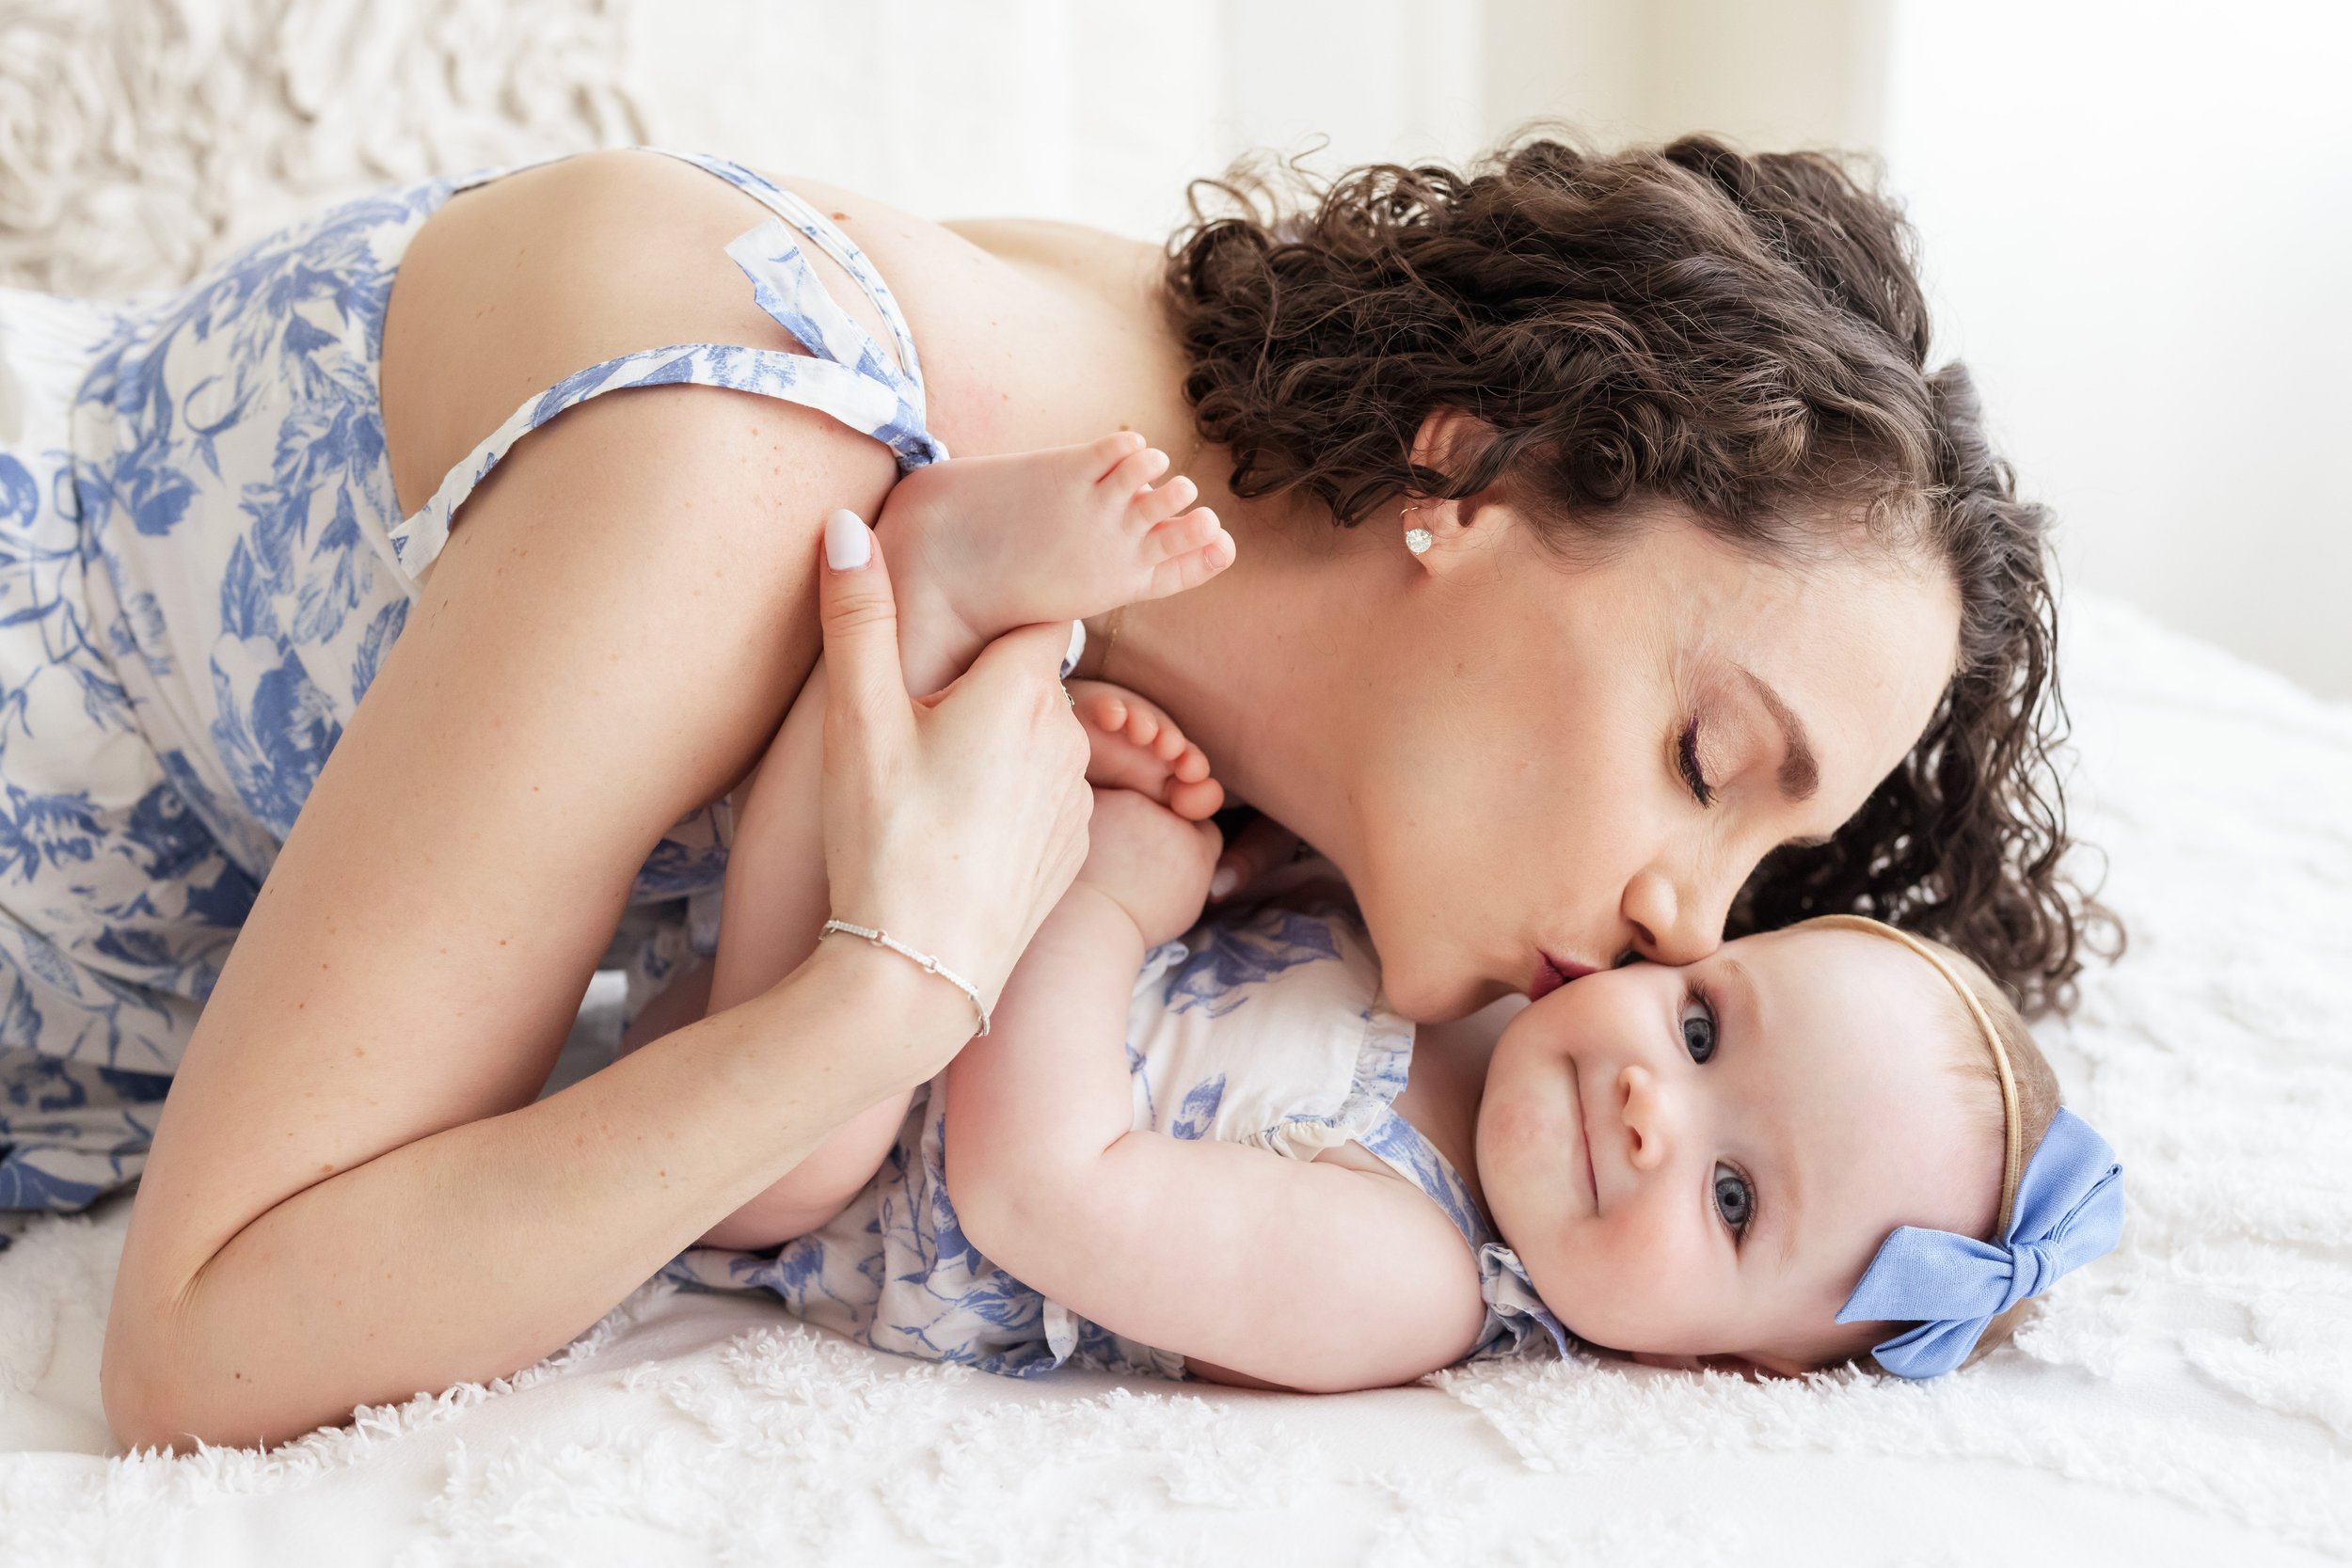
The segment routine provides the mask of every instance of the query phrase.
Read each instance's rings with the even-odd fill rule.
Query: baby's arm
[[[1217,850],[1197,829],[1138,797],[1099,794],[1088,870],[1040,930],[1003,994],[992,1035],[968,1045],[948,1069],[946,1148],[948,1188],[965,1235],[999,1267],[1085,1318],[1213,1368],[1308,1391],[1329,1391],[1402,1383],[1455,1360],[1474,1343],[1485,1315],[1475,1263],[1447,1216],[1422,1194],[1399,1180],[1334,1164],[1295,1161],[1255,1148],[1132,1131],[1132,1092],[1121,1045],[1146,935],[1166,936],[1169,903],[1113,895],[1105,881],[1136,885],[1136,865],[1106,878],[1104,857],[1138,845],[1163,870],[1191,851],[1189,906],[1196,912]]]

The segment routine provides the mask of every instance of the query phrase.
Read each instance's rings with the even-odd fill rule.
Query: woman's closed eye
[[[1676,748],[1677,766],[1686,786],[1701,808],[1712,806],[1716,791],[1707,776],[1699,750],[1700,721],[1694,714],[1684,724],[1678,736]]]

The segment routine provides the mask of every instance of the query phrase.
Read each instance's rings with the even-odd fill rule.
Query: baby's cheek
[[[1628,1213],[1609,1227],[1610,1276],[1620,1314],[1642,1326],[1646,1342],[1619,1348],[1672,1354],[1713,1354],[1726,1349],[1724,1345],[1701,1342],[1722,1309],[1720,1271],[1710,1268],[1687,1227],[1659,1216]]]
[[[1491,1083],[1481,1105],[1478,1133],[1482,1146],[1492,1145],[1492,1152],[1507,1155],[1516,1154],[1544,1131],[1546,1118],[1526,1098],[1512,1091],[1509,1085]]]

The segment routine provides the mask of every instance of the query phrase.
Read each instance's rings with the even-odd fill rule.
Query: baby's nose
[[[1663,1090],[1657,1078],[1645,1068],[1631,1064],[1622,1069],[1617,1081],[1621,1117],[1629,1134],[1629,1161],[1637,1170],[1655,1170],[1666,1161],[1668,1143],[1668,1110]]]

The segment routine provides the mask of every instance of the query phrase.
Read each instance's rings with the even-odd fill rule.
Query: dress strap
[[[739,235],[725,249],[752,284],[755,303],[807,350],[806,354],[733,344],[686,343],[628,353],[582,369],[530,399],[446,475],[431,499],[389,533],[393,555],[413,594],[446,543],[456,511],[520,437],[590,398],[624,388],[689,384],[740,390],[807,407],[889,446],[902,472],[946,458],[947,449],[928,431],[919,357],[898,302],[866,257],[836,227],[799,198],[739,165],[696,154],[664,152],[739,187],[779,215]],[[886,350],[835,302],[817,275],[794,230],[844,267],[873,302],[893,341]],[[485,171],[453,182],[460,191],[515,170]]]
[[[901,372],[919,389],[923,373],[912,332],[891,290],[872,263],[842,230],[802,198],[739,164],[697,153],[648,149],[691,164],[734,184],[760,201],[805,236],[852,277],[875,307],[892,338]],[[826,305],[832,306],[830,295],[824,295]]]

